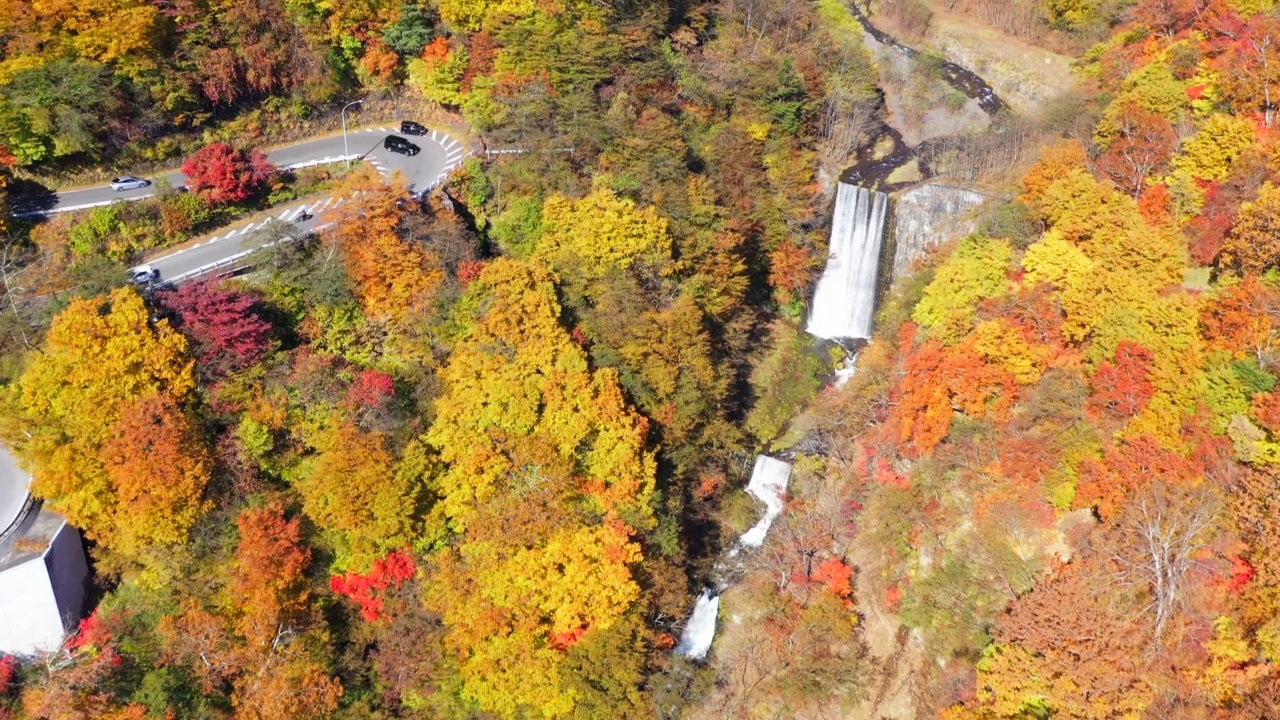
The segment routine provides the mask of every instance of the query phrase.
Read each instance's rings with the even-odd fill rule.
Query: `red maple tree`
[[[369,622],[374,622],[381,618],[384,605],[382,592],[390,588],[398,588],[406,581],[412,578],[415,572],[415,567],[408,548],[390,553],[386,558],[375,561],[372,568],[367,573],[361,574],[355,572],[332,576],[329,584],[332,591],[353,601],[360,607],[362,617]]]
[[[1131,417],[1137,415],[1154,394],[1155,389],[1148,379],[1148,373],[1154,360],[1150,350],[1131,340],[1122,340],[1117,345],[1113,360],[1102,360],[1091,380],[1094,393],[1089,402],[1089,407],[1096,412],[1106,412],[1122,417]]]
[[[391,376],[373,369],[365,369],[358,372],[349,390],[348,395],[349,400],[355,404],[370,408],[382,408],[395,393],[394,380]]]
[[[229,288],[215,281],[201,281],[182,285],[176,290],[158,294],[158,299],[167,309],[176,314],[178,328],[192,343],[202,370],[218,375],[230,370],[242,369],[254,365],[271,348],[273,326],[258,313],[258,300],[250,294]]]
[[[226,143],[213,143],[202,148],[183,163],[182,172],[188,176],[188,186],[191,191],[198,193],[211,204],[225,204],[248,200],[263,189],[275,168],[261,151],[238,149]]]

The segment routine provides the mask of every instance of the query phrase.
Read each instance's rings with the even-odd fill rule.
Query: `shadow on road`
[[[29,179],[13,178],[10,182],[8,187],[10,196],[9,203],[11,213],[15,215],[43,213],[55,207],[57,203],[57,196],[53,190],[38,182]]]

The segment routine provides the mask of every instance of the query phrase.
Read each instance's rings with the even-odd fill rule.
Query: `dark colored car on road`
[[[422,136],[428,134],[428,128],[418,122],[410,121],[403,121],[400,126],[400,131],[404,134]]]
[[[414,156],[420,152],[420,147],[414,144],[402,137],[393,135],[388,135],[384,141],[384,147],[389,151],[410,156]]]

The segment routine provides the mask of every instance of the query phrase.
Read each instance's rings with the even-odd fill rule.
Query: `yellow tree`
[[[1020,199],[1036,207],[1044,194],[1053,183],[1067,175],[1070,171],[1085,168],[1088,164],[1088,155],[1084,146],[1077,140],[1069,140],[1045,147],[1037,163],[1030,168],[1022,180],[1023,194]]]
[[[627,336],[619,339],[619,354],[630,367],[636,368],[647,392],[632,392],[640,408],[661,426],[664,444],[670,452],[673,446],[693,445],[706,432],[714,432],[722,438],[727,429],[712,421],[721,402],[728,392],[729,374],[720,372],[714,361],[711,341],[705,329],[706,316],[689,294],[681,294],[668,308],[647,311],[629,323],[613,325],[626,325]]]
[[[651,206],[637,208],[631,200],[617,198],[608,188],[599,188],[580,200],[569,200],[557,195],[545,201],[534,258],[549,265],[560,280],[560,289],[576,323],[575,336],[591,347],[591,359],[600,366],[616,367],[627,394],[661,430],[666,458],[680,471],[694,463],[708,433],[716,433],[716,442],[726,442],[733,432],[722,419],[730,374],[720,372],[707,328],[713,324],[698,300],[721,292],[706,285],[707,277],[699,272],[708,265],[696,250],[685,257],[696,278],[677,286],[677,272],[686,270],[686,262],[673,260],[667,220]],[[733,264],[732,252],[719,259]]]
[[[186,539],[189,530],[208,505],[200,500],[209,478],[211,461],[195,423],[169,396],[153,393],[124,403],[112,436],[103,446],[102,458],[115,500],[115,546],[126,554],[132,555],[148,545],[179,543]]]
[[[128,488],[128,483],[113,485],[103,457],[103,445],[119,431],[122,414],[129,403],[145,396],[156,396],[178,408],[194,389],[193,363],[187,356],[186,340],[163,320],[152,324],[149,310],[136,292],[128,288],[115,291],[105,298],[74,301],[53,320],[42,350],[34,356],[20,378],[19,388],[26,433],[15,439],[18,453],[34,473],[33,490],[94,539],[109,548],[117,537],[117,488]],[[188,455],[184,470],[199,478],[201,461],[197,455]],[[199,443],[188,435],[189,428],[174,427],[183,442]],[[123,467],[134,462],[115,452],[116,467]],[[199,479],[186,483],[189,492],[198,498]],[[140,422],[147,412],[135,407],[131,418]]]
[[[577,488],[592,511],[622,515],[634,526],[645,528],[653,524],[648,502],[653,491],[654,459],[645,448],[647,421],[627,407],[613,370],[590,371],[586,356],[559,324],[561,309],[549,273],[518,262],[500,259],[489,265],[459,304],[474,313],[442,374],[446,389],[428,438],[449,465],[439,481],[445,514],[458,530],[465,530],[469,516],[516,473],[540,461],[577,466],[580,472],[556,478],[557,482]]]
[[[570,200],[558,195],[546,199],[543,210],[543,229],[536,252],[558,268],[568,268],[593,276],[600,276],[612,270],[628,270],[637,261],[659,266],[670,259],[671,241],[667,233],[667,222],[652,206],[638,209],[631,200],[618,198],[608,188],[598,188],[582,199]]]
[[[1231,163],[1253,144],[1256,136],[1254,123],[1247,118],[1220,113],[1211,116],[1195,134],[1184,143],[1181,154],[1172,161],[1176,169],[1198,179],[1218,181],[1225,179],[1228,175]]]
[[[539,5],[533,0],[442,0],[439,5],[440,17],[452,26],[471,31],[479,30],[497,18],[508,17],[517,19],[532,14]]]
[[[337,193],[346,200],[331,213],[335,223],[329,234],[340,250],[345,268],[354,282],[357,296],[366,314],[371,317],[399,320],[407,314],[420,309],[432,299],[444,276],[440,259],[421,243],[402,238],[396,231],[405,208],[414,204],[402,179],[397,178],[388,184],[373,170],[354,173]]]
[[[303,442],[312,452],[287,474],[302,499],[303,509],[332,543],[337,554],[335,569],[363,571],[389,551],[409,544],[413,536],[411,523],[415,506],[415,493],[407,474],[393,472],[393,463],[381,434],[363,431],[353,422],[334,413],[304,429]]]
[[[980,301],[1001,295],[1005,292],[1007,284],[1006,276],[1013,253],[1007,241],[990,239],[976,236],[963,240],[938,269],[912,314],[912,319],[928,331],[930,336],[947,344],[954,344],[968,332]]]
[[[161,13],[155,5],[141,0],[88,0],[84,2],[69,2],[65,0],[52,0],[47,2],[17,3],[15,8],[3,8],[12,13],[10,22],[15,25],[19,35],[33,46],[52,49],[61,47],[73,51],[78,56],[106,63],[122,63],[126,69],[140,68],[154,64],[158,44],[163,38]]]
[[[1260,274],[1280,262],[1280,187],[1269,182],[1263,185],[1256,200],[1243,204],[1235,225],[1227,237],[1220,256],[1221,266],[1247,274]]]
[[[1198,300],[1179,288],[1186,263],[1185,249],[1175,231],[1146,223],[1132,198],[1081,170],[1072,170],[1047,188],[1041,198],[1041,214],[1051,227],[1038,242],[1029,248],[1023,260],[1027,281],[1053,284],[1066,316],[1062,327],[1067,339],[1079,343],[1089,342],[1085,359],[1095,363],[1112,354],[1120,340],[1133,339],[1154,354],[1152,381],[1157,393],[1127,429],[1135,435],[1152,433],[1168,444],[1176,443],[1184,414],[1196,406],[1204,347],[1198,331]]]
[[[454,546],[437,554],[427,601],[446,622],[446,643],[459,655],[464,694],[487,710],[511,716],[531,709],[550,717],[568,714],[574,706],[574,694],[562,688],[564,652],[587,632],[609,632],[641,594],[631,569],[641,560],[639,547],[631,538],[634,530],[651,528],[655,462],[646,445],[646,421],[626,406],[614,370],[590,370],[585,354],[559,325],[560,307],[548,272],[510,260],[491,262],[460,303],[460,337],[442,377],[445,387],[437,418],[427,436],[445,464],[436,487],[442,497],[437,509],[460,535]]]

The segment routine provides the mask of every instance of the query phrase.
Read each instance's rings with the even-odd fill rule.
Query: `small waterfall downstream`
[[[758,548],[762,546],[765,536],[776,518],[781,514],[784,506],[783,500],[790,478],[791,464],[765,455],[758,455],[746,492],[765,504],[765,513],[755,525],[740,537],[739,546],[749,548]]]
[[[765,505],[765,512],[753,527],[741,535],[737,543],[726,552],[715,568],[715,585],[704,589],[698,599],[675,648],[677,654],[695,660],[704,660],[715,636],[720,593],[730,585],[727,579],[733,569],[726,563],[739,555],[742,548],[757,549],[762,546],[765,537],[774,520],[782,513],[785,495],[790,478],[792,467],[790,463],[765,455],[757,455],[751,478],[745,491]]]
[[[884,193],[844,182],[839,182],[830,240],[829,259],[816,290],[806,330],[816,337],[833,340],[870,339],[879,275],[880,258],[888,210],[888,196]],[[745,491],[764,505],[764,512],[756,524],[740,536],[735,545],[725,551],[715,566],[713,583],[701,592],[674,651],[678,654],[697,661],[705,660],[715,636],[720,594],[729,586],[732,573],[741,570],[740,552],[760,549],[771,526],[784,509],[784,498],[790,481],[791,463],[765,455],[758,455]],[[851,356],[833,381],[838,387],[848,381],[853,372],[853,360]]]
[[[696,603],[675,650],[677,654],[696,660],[704,660],[714,639],[720,598],[718,589],[708,588],[703,590]]]
[[[888,206],[888,196],[884,193],[841,182],[838,186],[830,239],[828,262],[817,286],[806,331],[817,337],[832,340],[870,338],[877,286],[880,255]]]

